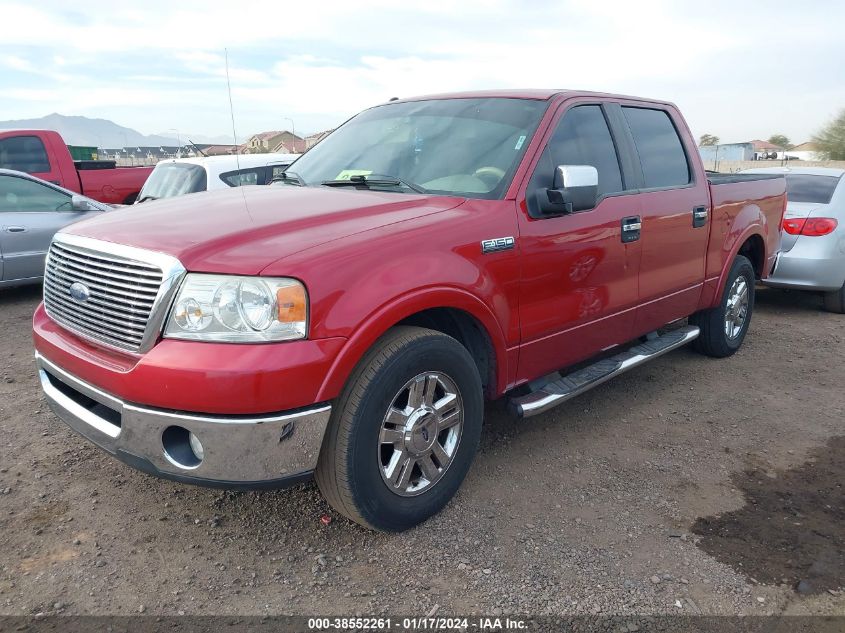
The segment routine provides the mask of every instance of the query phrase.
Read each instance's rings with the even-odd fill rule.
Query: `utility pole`
[[[289,117],[281,117],[285,120],[289,121],[291,124],[291,132],[294,138],[292,141],[293,147],[291,153],[296,153],[296,137],[294,121]]]
[[[174,128],[172,128],[167,131],[172,131],[176,132],[177,138],[178,147],[177,150],[177,158],[181,158],[181,137],[178,129]]]

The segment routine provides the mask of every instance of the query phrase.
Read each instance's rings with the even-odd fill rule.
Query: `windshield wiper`
[[[293,184],[297,186],[304,186],[305,184],[304,180],[297,174],[295,172],[283,171],[277,176],[272,179],[271,183],[281,182],[287,184]]]
[[[429,192],[422,187],[393,176],[371,175],[356,174],[347,179],[323,181],[321,184],[325,186],[333,186],[337,187],[348,186],[380,187],[403,186],[417,193],[425,194]]]
[[[135,203],[141,203],[148,200],[157,200],[158,198],[159,197],[147,194],[142,197],[137,199]]]

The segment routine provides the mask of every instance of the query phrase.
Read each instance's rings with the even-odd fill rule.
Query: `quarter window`
[[[633,137],[643,173],[645,188],[660,188],[687,185],[690,181],[690,173],[689,166],[683,146],[676,129],[667,111],[646,108],[624,107],[622,109]]]
[[[220,175],[221,180],[231,187],[236,187],[248,185],[255,185],[259,184],[259,169],[260,169],[263,174],[263,168],[258,169],[246,169],[238,171],[228,172]]]

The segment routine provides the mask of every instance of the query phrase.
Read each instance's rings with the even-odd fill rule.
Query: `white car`
[[[158,163],[137,196],[136,204],[146,201],[205,191],[248,185],[267,185],[300,155],[294,154],[269,153],[265,154],[253,154],[167,159]]]

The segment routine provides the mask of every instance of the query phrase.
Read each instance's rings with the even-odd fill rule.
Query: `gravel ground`
[[[766,566],[766,542],[756,544],[759,556],[734,556],[713,537],[692,532],[692,527],[747,508],[740,484],[744,472],[764,473],[775,484],[796,468],[806,472],[843,434],[845,317],[821,312],[818,297],[761,289],[751,331],[741,352],[728,360],[710,360],[684,348],[606,384],[545,415],[521,423],[510,420],[502,403],[489,404],[481,450],[461,491],[444,512],[417,529],[398,535],[374,534],[332,513],[312,483],[284,491],[241,493],[187,487],[137,473],[94,448],[59,422],[42,401],[34,372],[29,321],[39,297],[39,288],[0,291],[0,443],[0,614],[326,614],[628,614],[845,614],[841,568],[827,591],[797,592],[790,576],[764,583],[752,570]],[[831,503],[842,513],[842,459],[833,476]],[[842,543],[843,522],[820,524],[834,543]]]

